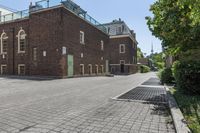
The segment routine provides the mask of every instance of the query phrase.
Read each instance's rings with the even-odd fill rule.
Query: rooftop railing
[[[105,27],[89,15],[88,16],[87,12],[80,8],[80,6],[79,6],[70,0],[40,0],[42,1],[35,2],[35,5],[31,5],[29,9],[21,11],[15,12],[13,13],[0,16],[0,23],[2,23],[19,19],[27,18],[31,12],[37,11],[45,9],[50,8],[61,5],[65,6],[67,9],[71,11],[78,16],[85,20],[91,24],[95,26],[102,31],[106,33],[107,33],[106,27]]]

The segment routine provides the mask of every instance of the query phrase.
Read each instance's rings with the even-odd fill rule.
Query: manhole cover
[[[150,79],[143,83],[142,85],[147,85],[156,86],[160,86],[161,84],[160,85],[160,80],[157,78],[150,78]]]
[[[117,98],[120,99],[135,100],[139,100],[151,102],[161,103],[165,103],[167,102],[166,97],[166,90],[163,88],[146,87],[135,87],[137,88],[133,89],[130,91],[126,93],[119,97]]]

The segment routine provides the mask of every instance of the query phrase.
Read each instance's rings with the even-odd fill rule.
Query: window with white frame
[[[26,45],[26,34],[24,30],[22,28],[18,33],[17,38],[18,36],[18,53],[25,53]]]
[[[90,63],[88,66],[88,70],[89,72],[87,73],[92,74],[92,65]]]
[[[62,55],[66,55],[67,53],[67,48],[63,46],[62,49]]]
[[[25,75],[25,64],[19,64],[18,67],[18,75]]]
[[[119,52],[121,53],[125,53],[125,44],[120,44],[119,47]]]
[[[116,32],[117,34],[121,34],[122,32],[122,27],[120,26],[121,27],[117,27]]]
[[[84,75],[84,64],[80,64],[80,74],[83,75]]]
[[[1,35],[1,54],[7,54],[7,44],[8,46],[7,41],[8,37],[6,33],[4,31]]]
[[[104,65],[101,65],[101,73],[104,73]]]
[[[101,49],[103,52],[104,48],[104,42],[105,41],[101,40]]]
[[[95,73],[98,74],[98,65],[95,65],[96,69],[95,67]]]
[[[43,56],[46,57],[47,53],[46,51],[43,51]]]
[[[37,48],[33,48],[33,61],[37,61]]]
[[[7,72],[7,65],[1,65],[1,75],[5,75]]]
[[[85,39],[84,32],[82,31],[80,31],[80,42],[81,44],[85,44]]]

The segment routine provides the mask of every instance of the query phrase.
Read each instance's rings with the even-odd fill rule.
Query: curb
[[[186,120],[185,120],[183,115],[175,99],[172,95],[169,90],[169,87],[165,85],[166,91],[167,91],[168,101],[169,106],[173,121],[175,128],[177,133],[191,133],[191,132],[187,125]]]

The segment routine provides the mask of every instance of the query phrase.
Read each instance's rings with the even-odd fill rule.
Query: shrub
[[[178,88],[182,90],[184,91],[182,92],[193,94],[200,94],[200,61],[184,61],[180,62],[178,61],[173,64],[173,72],[177,85]]]
[[[150,68],[148,66],[142,65],[140,67],[140,71],[141,73],[145,73],[150,72]]]
[[[167,83],[173,83],[171,82],[175,79],[173,77],[171,68],[166,68],[162,70],[160,76],[161,82],[162,84]]]

